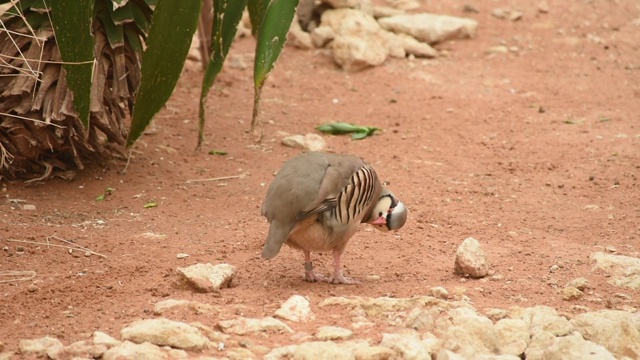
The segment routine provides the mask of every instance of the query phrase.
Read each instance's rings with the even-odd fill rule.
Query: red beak
[[[380,216],[380,217],[372,222],[371,223],[371,224],[376,225],[386,225],[387,221],[386,220],[386,216]]]

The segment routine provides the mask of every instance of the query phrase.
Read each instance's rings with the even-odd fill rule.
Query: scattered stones
[[[280,332],[293,333],[292,329],[284,323],[272,317],[267,317],[259,319],[253,318],[238,317],[236,319],[219,321],[217,325],[224,333],[242,335],[254,332]]]
[[[322,151],[327,148],[326,142],[322,136],[317,134],[311,133],[307,133],[309,134],[301,135],[299,134],[287,136],[282,139],[282,144],[286,146],[294,148],[299,148],[308,151]]]
[[[332,326],[322,326],[316,331],[315,338],[322,341],[335,340],[344,340],[349,338],[354,334],[351,330],[340,327]]]
[[[349,352],[347,352],[335,343],[328,341],[315,341],[313,342],[309,342],[303,343],[297,346],[293,354],[293,359],[296,360],[353,360],[354,356]]]
[[[429,291],[429,295],[439,299],[446,300],[449,296],[449,292],[443,287],[432,287]]]
[[[194,301],[183,300],[169,299],[159,301],[159,302],[155,304],[154,309],[154,314],[161,315],[170,310],[177,308],[185,307],[192,310],[197,314],[202,314],[214,312],[219,310],[218,308],[212,305],[198,302]]]
[[[528,345],[530,338],[528,325],[524,320],[518,319],[512,319],[507,318],[499,320],[495,323],[496,341],[496,346],[499,354],[510,354],[520,357],[525,351]]]
[[[484,310],[488,317],[481,315],[468,303],[442,300],[428,296],[407,298],[334,297],[326,299],[318,306],[346,306],[351,308],[352,321],[368,321],[373,325],[392,325],[391,332],[383,333],[379,345],[363,339],[347,340],[355,336],[350,329],[336,326],[319,326],[313,336],[302,331],[296,332],[275,318],[240,318],[218,321],[217,326],[223,333],[198,323],[188,324],[163,318],[136,321],[120,331],[123,342],[97,330],[89,340],[77,341],[65,347],[58,339],[48,337],[20,342],[20,355],[60,360],[78,358],[100,358],[108,360],[135,359],[178,359],[194,357],[189,351],[205,352],[198,359],[263,359],[272,360],[297,359],[344,359],[367,360],[402,359],[468,359],[491,360],[544,359],[640,359],[640,315],[637,311],[607,310],[592,312],[585,308],[570,321],[548,306]],[[290,341],[300,343],[272,348],[258,345],[247,334],[266,337],[273,332],[292,334]],[[306,311],[300,313],[294,309],[309,307],[308,299],[295,294],[282,304],[291,306],[292,319],[305,318]],[[578,278],[569,282],[571,289],[586,288],[586,279]],[[12,352],[0,353],[0,360],[10,359]],[[169,299],[166,304],[185,304],[180,300]],[[432,294],[444,292],[444,288],[434,288]],[[461,293],[462,289],[453,288],[455,294]],[[370,322],[368,316],[378,317]]]
[[[521,19],[523,15],[522,11],[505,8],[497,8],[492,10],[492,15],[497,18],[502,19],[507,19],[512,21],[516,21]]]
[[[213,265],[209,263],[205,264],[200,263],[186,268],[177,267],[177,271],[190,283],[199,291],[206,292],[212,292],[220,290],[223,287],[229,287],[236,273],[236,269],[233,265],[227,264],[223,264]]]
[[[430,44],[434,44],[449,40],[458,39],[474,38],[477,28],[478,22],[472,19],[462,18],[445,15],[439,15],[424,13],[419,13],[415,14],[404,14],[396,15],[379,19],[380,25],[383,29],[397,33],[401,33],[409,35],[422,42]]]
[[[275,311],[275,316],[280,318],[286,320],[297,322],[304,322],[311,321],[315,319],[315,314],[311,311],[310,304],[309,300],[301,295],[293,295],[283,303],[279,309]]]
[[[421,340],[417,333],[391,334],[386,333],[382,335],[382,341],[380,342],[380,346],[390,348],[394,353],[393,359],[394,358],[409,360],[429,359],[431,357],[429,350]]]
[[[479,243],[476,239],[469,237],[461,244],[457,250],[454,267],[454,272],[459,275],[468,276],[475,278],[483,277],[487,275],[489,270],[489,263],[486,256]]]
[[[46,336],[41,338],[26,340],[20,340],[19,345],[20,353],[26,355],[45,356],[49,352],[57,352],[61,351],[64,346],[57,338]]]
[[[582,278],[577,278],[570,281],[565,285],[565,288],[569,287],[573,287],[579,289],[577,290],[584,291],[589,285],[588,279],[580,277]]]
[[[615,360],[615,358],[607,349],[600,345],[584,339],[579,333],[575,332],[567,336],[554,338],[553,343],[544,350],[542,356],[543,359],[561,359],[608,360]]]
[[[437,320],[436,325],[438,332],[442,334],[443,348],[455,351],[464,357],[471,358],[480,354],[494,354],[497,349],[497,344],[496,331],[492,322],[487,318],[477,314],[474,310],[467,308],[456,308],[448,311],[446,317],[442,317]]]
[[[161,360],[169,358],[168,354],[158,346],[147,342],[140,344],[133,343],[129,341],[125,341],[121,344],[111,348],[104,353],[101,360]]]
[[[582,297],[583,293],[581,290],[575,287],[571,286],[567,286],[562,289],[561,292],[563,300],[567,301],[576,300]]]
[[[128,340],[138,344],[148,342],[160,346],[170,346],[176,348],[190,350],[201,350],[209,347],[210,342],[208,338],[201,333],[197,328],[188,324],[163,318],[156,319],[148,319],[136,321],[121,330],[121,336],[123,340]]]
[[[434,329],[435,323],[434,319],[431,313],[427,310],[422,308],[416,307],[409,312],[404,322],[404,326],[418,331],[430,331]]]
[[[47,356],[51,359],[64,359],[85,358],[96,359],[101,357],[107,350],[109,346],[102,344],[95,344],[89,341],[78,341],[62,348],[50,348],[47,352]]]
[[[93,334],[93,338],[92,342],[97,345],[105,345],[108,347],[112,347],[121,344],[121,341],[118,340],[103,332],[99,331],[95,331]]]
[[[587,340],[592,341],[603,346],[616,356],[621,357],[625,356],[631,358],[640,359],[640,314],[617,310],[601,310],[577,315],[571,321],[577,331]]]
[[[640,289],[640,259],[628,256],[608,254],[601,252],[597,252],[590,255],[590,262],[593,266],[592,271],[601,271],[612,277],[607,283],[617,286],[626,287],[633,289]]]

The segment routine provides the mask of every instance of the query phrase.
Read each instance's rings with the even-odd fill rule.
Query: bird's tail
[[[283,245],[286,241],[291,231],[291,227],[285,226],[279,224],[275,221],[273,221],[270,226],[266,241],[262,253],[262,257],[267,260],[272,258],[276,256],[279,252]]]

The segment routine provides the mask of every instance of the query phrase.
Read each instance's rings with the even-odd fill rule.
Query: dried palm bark
[[[85,161],[101,161],[116,154],[123,155],[128,130],[127,119],[132,110],[133,99],[140,80],[140,57],[126,42],[114,47],[110,44],[100,21],[94,21],[93,30],[95,38],[95,59],[91,93],[91,110],[89,128],[83,126],[73,105],[73,94],[66,85],[66,76],[53,31],[48,23],[34,31],[22,19],[15,18],[5,23],[6,31],[0,31],[0,177],[27,179],[31,181],[45,179],[59,171],[83,169]]]

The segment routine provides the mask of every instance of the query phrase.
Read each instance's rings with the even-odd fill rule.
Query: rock
[[[0,352],[0,360],[11,360],[14,356],[15,355],[14,352]]]
[[[209,263],[205,264],[200,263],[186,268],[177,267],[177,271],[198,290],[204,292],[212,292],[220,290],[223,287],[229,287],[231,282],[235,276],[236,270],[235,266],[228,264],[223,264],[213,265]]]
[[[421,58],[434,58],[439,55],[438,51],[428,44],[429,43],[419,41],[413,37],[405,34],[397,34],[397,38],[405,52],[416,57]]]
[[[112,347],[121,344],[121,341],[118,340],[103,332],[99,331],[95,331],[93,334],[93,338],[92,340],[94,344],[99,345],[105,345],[108,347]]]
[[[34,211],[36,210],[36,206],[31,204],[24,204],[22,207],[23,210],[28,211]]]
[[[443,287],[433,287],[429,289],[428,294],[433,297],[436,298],[440,299],[447,300],[449,296],[449,292]]]
[[[549,347],[554,344],[556,337],[552,334],[546,331],[542,331],[531,335],[531,339],[528,346],[525,351],[525,359],[530,360],[542,360],[544,351]]]
[[[509,318],[497,321],[494,326],[496,334],[496,341],[497,349],[499,354],[509,354],[517,356],[521,356],[527,347],[530,339],[529,332],[529,327],[527,323],[520,319],[507,319]]]
[[[469,237],[463,241],[457,250],[455,259],[454,270],[456,274],[478,278],[486,276],[489,270],[489,263],[486,256],[479,243],[476,239]]]
[[[404,14],[391,16],[379,19],[378,22],[383,29],[397,33],[401,33],[409,35],[422,42],[433,44],[449,40],[471,38],[475,36],[476,30],[479,23],[475,20],[444,15],[437,15],[425,13],[419,13],[415,14]]]
[[[430,359],[431,355],[426,347],[422,342],[417,334],[418,333],[400,334],[395,334],[383,333],[381,344],[379,345],[393,350],[394,354],[393,358],[408,360],[413,360]]]
[[[372,7],[370,0],[321,0],[321,2],[330,5],[330,7],[335,9],[342,8],[348,8],[357,9],[363,11],[360,9],[365,9],[364,13],[367,13],[367,9]]]
[[[579,289],[577,290],[584,291],[589,285],[589,283],[587,279],[583,278],[577,278],[568,282],[565,286],[565,288],[569,287],[573,287]]]
[[[138,344],[146,342],[161,346],[170,346],[176,348],[190,350],[202,350],[208,348],[210,344],[209,339],[205,336],[195,327],[185,323],[162,318],[156,319],[147,319],[136,321],[121,330],[121,336],[123,340],[128,340]]]
[[[586,360],[615,360],[615,358],[606,348],[591,341],[584,340],[580,333],[575,332],[570,335],[562,337],[558,337],[554,339],[554,343],[543,351],[543,359],[548,360],[571,360],[575,359]]]
[[[416,307],[409,312],[404,322],[404,326],[418,331],[430,331],[434,329],[435,323],[433,317],[429,311],[422,308]]]
[[[303,30],[298,20],[297,16],[295,16],[292,22],[288,33],[287,34],[287,40],[286,44],[293,46],[297,48],[306,49],[310,49],[314,48],[310,33]]]
[[[334,342],[324,341],[326,342],[318,341],[306,342],[299,345],[296,348],[292,358],[294,360],[351,360],[356,358],[351,353],[345,351]]]
[[[313,29],[310,34],[313,45],[318,48],[322,48],[335,38],[335,34],[332,28],[328,26],[320,26]]]
[[[57,338],[46,336],[41,338],[20,340],[19,345],[20,353],[24,355],[28,355],[43,356],[50,352],[61,351],[64,346]]]
[[[264,360],[272,360],[291,359],[296,350],[299,345],[289,345],[287,346],[274,348],[270,351],[264,356]]]
[[[394,354],[393,350],[386,347],[380,346],[370,346],[372,347],[366,346],[368,347],[363,347],[355,349],[353,353],[355,357],[355,360],[386,360],[391,359],[392,355]]]
[[[323,151],[326,147],[326,143],[323,137],[317,134],[309,133],[305,135],[296,134],[296,135],[287,136],[282,139],[282,144],[286,146],[294,148],[298,148],[309,151]]]
[[[434,360],[466,360],[464,357],[449,350],[445,349],[441,349],[437,354],[437,355]]]
[[[154,314],[161,315],[168,311],[177,307],[184,307],[188,308],[192,310],[197,314],[203,314],[212,312],[220,310],[217,307],[212,305],[198,302],[185,300],[168,299],[160,301],[154,305]]]
[[[550,10],[550,8],[547,2],[546,1],[542,1],[537,4],[537,9],[539,13],[544,14],[548,13]]]
[[[420,7],[420,3],[416,0],[387,0],[388,3],[395,8],[405,11],[418,9]]]
[[[47,350],[47,356],[51,359],[55,359],[59,360],[63,359],[84,358],[96,359],[101,357],[108,349],[108,346],[101,344],[97,345],[89,341],[78,341],[62,348],[53,347]]]
[[[612,277],[607,283],[617,286],[626,287],[633,289],[640,289],[640,259],[628,256],[608,254],[601,252],[597,252],[590,255],[590,262],[593,266],[592,271],[601,271]]]
[[[569,286],[562,289],[561,292],[563,300],[568,301],[575,300],[581,298],[583,294],[583,292],[577,288],[575,287]]]
[[[351,307],[362,310],[367,316],[375,316],[386,313],[404,311],[416,307],[430,307],[436,310],[446,310],[455,307],[470,307],[470,304],[459,302],[451,302],[445,301],[429,296],[419,296],[408,298],[400,298],[382,297],[374,298],[353,296],[355,297],[333,297],[322,300],[319,304],[319,307],[342,305]]]
[[[293,333],[293,330],[281,321],[271,317],[267,317],[259,319],[257,318],[251,318],[239,317],[235,319],[219,321],[217,325],[224,333],[242,335],[253,332],[280,332]]]
[[[158,302],[154,305],[154,314],[159,315],[161,315],[166,311],[173,308],[178,307],[189,306],[187,305],[191,302],[187,300],[166,299]]]
[[[332,326],[321,326],[317,331],[315,335],[316,339],[321,341],[336,340],[344,340],[349,338],[354,334],[351,330],[340,327]]]
[[[497,344],[496,331],[492,322],[486,317],[476,314],[473,310],[466,308],[456,308],[448,311],[445,318],[441,317],[436,322],[436,329],[442,334],[443,348],[451,350],[465,357],[472,358],[481,354],[494,354],[497,349]]]
[[[636,359],[640,359],[640,314],[617,310],[601,310],[594,312],[590,312],[577,315],[571,321],[577,331],[587,340],[592,341],[603,346],[613,354],[619,357],[625,356]]]
[[[508,19],[512,21],[516,21],[521,19],[523,15],[523,13],[522,12],[518,10],[514,10],[506,8],[496,8],[492,10],[492,15],[497,18],[502,19]]]
[[[244,348],[240,347],[242,348],[232,348],[225,351],[225,354],[228,359],[233,360],[249,360],[258,359],[258,357],[251,350]]]
[[[168,354],[156,345],[147,342],[140,344],[136,344],[125,340],[123,343],[108,350],[102,355],[102,360],[157,360],[168,359]]]
[[[385,47],[378,41],[369,39],[368,41],[358,37],[348,36],[337,36],[332,43],[333,59],[343,69],[350,72],[354,72],[362,70],[369,67],[378,66],[385,62],[387,54]]]
[[[350,71],[357,71],[372,66],[382,65],[390,51],[388,45],[399,46],[393,42],[389,42],[387,37],[384,35],[384,31],[373,17],[357,10],[343,8],[324,11],[322,15],[321,22],[322,26],[326,26],[330,27],[335,35],[334,39],[331,45],[334,61],[345,70]]]
[[[391,7],[385,6],[380,6],[374,5],[373,8],[373,17],[377,19],[385,17],[387,17],[395,15],[405,14],[405,11]]]
[[[275,311],[275,316],[280,318],[286,320],[297,322],[304,322],[311,321],[315,319],[315,314],[311,311],[310,304],[309,300],[301,295],[293,295],[283,303],[279,309]]]
[[[540,332],[548,332],[555,336],[564,336],[572,333],[575,329],[574,325],[569,320],[564,317],[559,315],[555,309],[547,306],[537,306],[523,309],[521,308],[513,308],[510,310],[509,317],[514,318],[519,318],[525,321],[529,327],[529,332],[532,336]]]

